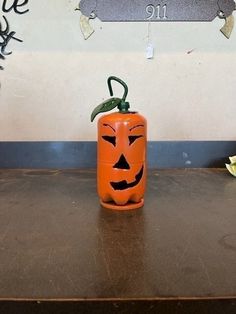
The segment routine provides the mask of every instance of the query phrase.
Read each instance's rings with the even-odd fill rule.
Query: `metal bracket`
[[[94,30],[90,24],[90,19],[94,19],[96,16],[92,13],[88,16],[84,16],[86,15],[81,14],[80,19],[80,28],[85,40],[87,40],[94,32]],[[81,11],[80,6],[80,2],[75,10],[77,10]]]
[[[231,15],[225,19],[225,23],[223,27],[222,26],[221,31],[225,36],[225,37],[229,39],[233,30],[234,26],[234,17],[235,16]]]
[[[89,22],[90,20],[90,18],[83,15],[81,15],[80,20],[80,27],[85,40],[86,40],[94,33],[94,29],[91,26]]]

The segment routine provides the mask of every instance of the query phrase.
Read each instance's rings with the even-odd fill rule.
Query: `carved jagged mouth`
[[[133,182],[129,183],[128,184],[126,180],[125,180],[117,182],[112,182],[110,183],[114,190],[123,190],[134,187],[141,181],[143,174],[144,167],[142,166],[141,170],[139,172],[135,177],[135,180]]]

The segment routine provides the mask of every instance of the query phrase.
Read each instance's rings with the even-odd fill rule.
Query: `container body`
[[[146,119],[137,113],[121,113],[117,112],[102,116],[98,122],[97,176],[98,192],[101,202],[104,207],[116,209],[132,209],[142,206],[146,183],[146,154],[147,130]]]

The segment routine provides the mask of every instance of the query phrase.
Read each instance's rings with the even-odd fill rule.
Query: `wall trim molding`
[[[18,168],[27,169],[51,169],[96,168],[96,142],[80,142],[51,141],[49,142],[0,142],[0,168],[4,169],[14,169]],[[228,160],[229,156],[236,155],[236,141],[152,141],[148,143],[148,164],[149,168],[223,168]]]

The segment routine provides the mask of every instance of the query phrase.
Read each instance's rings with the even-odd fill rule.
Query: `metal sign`
[[[80,9],[83,15],[89,17],[93,14],[102,21],[126,22],[129,21],[157,21],[161,22],[170,21],[212,21],[217,16],[219,11],[224,12],[226,17],[232,14],[232,13],[235,8],[235,2],[231,0],[166,0],[158,1],[148,0],[82,0],[80,3]]]
[[[87,23],[89,19],[97,17],[102,21],[107,22],[149,21],[154,22],[183,21],[211,21],[218,17],[226,19],[226,23],[231,23],[231,27],[233,27],[232,22],[232,14],[236,7],[234,0],[81,0],[79,7],[83,16],[83,21]]]

